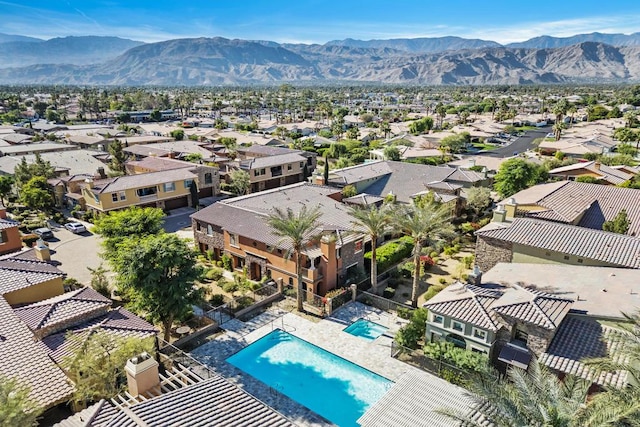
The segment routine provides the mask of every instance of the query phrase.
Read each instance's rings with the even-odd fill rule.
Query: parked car
[[[83,233],[87,231],[85,226],[83,224],[76,222],[69,222],[64,225],[65,228],[73,233],[78,234]]]
[[[48,240],[54,238],[54,234],[53,233],[49,228],[44,227],[36,229],[32,232],[39,237],[44,240]]]

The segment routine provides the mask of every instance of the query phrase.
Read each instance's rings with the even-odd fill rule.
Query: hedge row
[[[379,273],[384,272],[394,265],[407,258],[411,255],[414,246],[412,238],[408,236],[404,236],[394,241],[385,244],[377,248],[377,269]],[[371,253],[370,251],[363,256],[370,262],[371,260]]]

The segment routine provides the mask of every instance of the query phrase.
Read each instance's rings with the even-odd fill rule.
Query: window
[[[276,167],[272,167],[270,168],[272,177],[281,176],[282,174],[282,166],[278,166]]]
[[[190,188],[192,184],[195,181],[192,179],[187,179],[189,180],[184,180],[184,188]]]
[[[336,258],[339,259],[341,258],[341,248],[337,248],[336,251]]]
[[[355,253],[362,251],[363,247],[363,241],[361,240],[357,241],[356,240],[355,247]]]
[[[579,263],[583,263],[583,259],[580,259],[579,257],[578,262]]]
[[[528,339],[528,333],[524,331],[522,327],[520,327],[516,326],[516,329],[514,335],[514,339],[523,342],[526,346]]]
[[[113,202],[117,202],[118,200],[118,193],[112,193],[112,200]]]
[[[299,167],[302,169],[304,166],[304,162],[299,162]]]
[[[236,234],[229,233],[230,239],[230,245],[234,246],[238,246],[238,238]]]
[[[567,260],[571,259],[570,258],[570,256],[568,255],[564,255],[564,259]]]
[[[126,200],[126,194],[125,192],[121,192],[119,193],[120,201],[122,201]]]
[[[0,234],[0,243],[4,243],[7,242],[6,232],[5,231],[1,231]]]
[[[433,323],[436,323],[443,324],[444,319],[443,318],[442,316],[433,314]]]
[[[486,331],[481,330],[476,328],[473,328],[473,337],[477,339],[484,340],[482,341],[486,340]]]
[[[142,197],[147,196],[154,195],[157,193],[157,189],[154,185],[153,187],[142,188],[136,190],[138,197]]]
[[[442,335],[438,333],[434,332],[432,332],[431,335],[431,342],[433,343],[438,342],[442,340]]]
[[[551,256],[551,253],[547,251],[546,253],[545,251],[545,255],[548,257]]]
[[[207,234],[209,235],[213,235],[213,228],[211,224],[207,224]]]
[[[471,347],[471,351],[476,353],[483,354],[487,354],[486,350],[478,349],[480,348]]]
[[[207,184],[212,184],[212,174],[210,173],[205,173],[204,178],[204,183]]]
[[[264,169],[260,169],[260,175],[266,175],[266,169],[262,168]]]
[[[457,330],[455,331],[460,331],[460,332],[464,331],[464,326],[463,324],[459,322],[453,321],[452,324],[452,329]]]
[[[165,183],[164,186],[164,192],[171,192],[175,191],[175,183],[171,182],[172,183]]]
[[[196,231],[201,231],[201,224],[198,222],[196,222]]]

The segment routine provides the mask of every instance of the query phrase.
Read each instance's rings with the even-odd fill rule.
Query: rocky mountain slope
[[[77,65],[94,64],[112,59],[124,53],[129,49],[142,44],[141,42],[114,37],[82,36],[84,37],[73,37],[55,38],[44,41],[36,39],[28,40],[14,40],[0,43],[0,49],[1,67],[20,67],[39,64],[72,64]]]
[[[118,85],[196,85],[273,84],[290,81],[316,83],[347,82],[366,83],[456,85],[479,84],[515,84],[581,82],[615,82],[640,80],[640,46],[616,47],[600,43],[586,42],[566,47],[543,49],[491,47],[430,53],[415,53],[389,48],[352,47],[339,45],[282,45],[271,42],[258,42],[217,38],[198,38],[173,40],[136,46],[116,58],[96,65],[75,66],[59,64],[0,69],[0,83],[9,84],[36,83]]]

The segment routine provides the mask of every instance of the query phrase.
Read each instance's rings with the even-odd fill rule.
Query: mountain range
[[[230,85],[278,83],[282,82],[339,83],[351,82],[366,83],[453,85],[472,84],[515,84],[593,82],[624,82],[640,80],[640,32],[629,35],[592,33],[563,38],[544,36],[504,46],[492,41],[453,37],[376,40],[367,41],[348,39],[319,44],[284,44],[268,41],[231,40],[219,37],[213,38],[178,39],[149,44],[115,37],[70,37],[40,40],[0,34],[0,84],[154,85]]]

